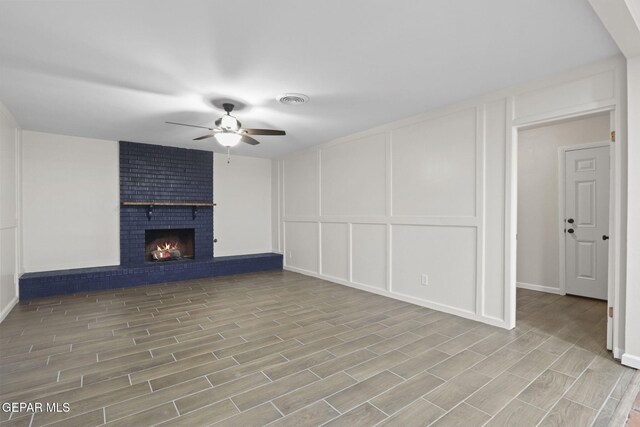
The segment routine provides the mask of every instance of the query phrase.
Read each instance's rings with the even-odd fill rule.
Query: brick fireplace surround
[[[282,254],[269,253],[222,257],[214,257],[213,217],[214,207],[202,205],[213,204],[213,156],[211,152],[128,142],[121,141],[120,146],[120,265],[101,267],[31,273],[24,274],[20,279],[20,300],[50,296],[127,287],[146,284],[161,283],[277,269],[282,269]],[[195,242],[194,248],[195,258],[183,261],[145,262],[145,229],[194,229]],[[185,206],[164,206],[160,203],[177,203]],[[147,203],[147,205],[130,205],[126,203]]]

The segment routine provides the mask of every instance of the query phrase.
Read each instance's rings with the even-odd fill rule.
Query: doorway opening
[[[522,128],[517,131],[517,207],[516,326],[523,330],[533,329],[543,335],[550,335],[566,344],[597,353],[611,347],[607,312],[609,292],[608,268],[609,250],[609,213],[611,208],[610,187],[610,137],[612,113],[606,112]]]

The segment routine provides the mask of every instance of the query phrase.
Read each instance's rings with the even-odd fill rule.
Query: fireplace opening
[[[145,230],[145,261],[150,262],[157,262],[187,260],[194,258],[194,228],[188,229],[155,229]]]

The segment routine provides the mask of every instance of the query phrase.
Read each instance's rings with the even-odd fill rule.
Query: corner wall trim
[[[622,356],[621,361],[622,364],[636,369],[640,369],[640,357],[638,356],[632,355],[628,353],[624,353]]]
[[[526,289],[530,290],[543,292],[561,295],[565,295],[567,293],[562,292],[559,288],[541,285],[525,283],[526,282],[516,282],[517,289],[518,288]]]
[[[19,301],[18,296],[15,296],[9,303],[6,308],[1,311],[0,312],[0,323],[3,321]]]
[[[613,355],[614,359],[620,360],[621,359],[623,354],[624,354],[624,350],[623,349],[618,347],[614,347],[613,350]]]

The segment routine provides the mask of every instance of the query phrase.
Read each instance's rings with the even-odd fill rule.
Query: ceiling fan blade
[[[275,136],[280,135],[286,135],[286,132],[282,130],[268,129],[242,129],[242,132],[246,134],[247,135],[271,135]]]
[[[213,131],[214,129],[209,127],[196,125],[182,123],[166,121],[165,123],[170,124],[184,126],[199,128],[206,129]]]
[[[201,140],[213,137],[216,134],[210,134],[206,135],[192,139],[195,141]]]
[[[258,145],[259,143],[260,142],[251,137],[247,135],[242,135],[241,140],[243,142],[252,145]]]

